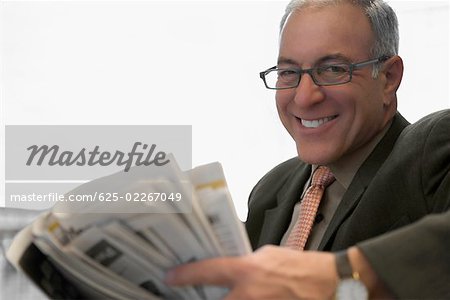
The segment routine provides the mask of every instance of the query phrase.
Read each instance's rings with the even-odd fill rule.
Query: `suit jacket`
[[[447,259],[440,270],[445,275],[441,284],[441,294],[435,294],[442,298],[442,292],[450,293],[450,236],[450,214],[443,214],[450,206],[450,110],[444,110],[430,115],[411,125],[399,114],[395,116],[392,125],[386,134],[361,166],[343,197],[319,246],[319,250],[335,251],[347,248],[363,241],[361,248],[367,256],[370,262],[376,264],[375,268],[393,291],[402,297],[417,297],[421,292],[428,297],[430,291],[417,284],[413,288],[405,278],[410,277],[409,273],[393,271],[394,261],[400,262],[409,255],[414,258],[423,257],[423,252],[417,253],[423,244],[431,239],[437,250],[433,250],[434,256],[440,255]],[[310,176],[311,166],[301,161],[296,157],[277,166],[262,178],[254,188],[249,199],[249,209],[246,227],[253,247],[257,248],[267,244],[278,244],[289,225],[294,205],[299,200],[304,185]],[[407,228],[401,231],[410,233],[393,236],[383,234],[413,223],[412,229]],[[438,221],[427,221],[415,222],[430,214],[438,214]],[[402,278],[405,283],[402,288],[398,288],[397,282]],[[425,228],[430,223],[434,224],[433,230]],[[436,265],[435,260],[424,264]],[[436,234],[431,238],[427,235],[431,232]],[[390,243],[391,247],[386,247],[386,243]],[[411,259],[410,264],[417,263]]]

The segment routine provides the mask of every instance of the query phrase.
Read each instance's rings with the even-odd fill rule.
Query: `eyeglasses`
[[[383,62],[390,58],[388,56],[382,56],[378,58],[351,64],[352,63],[341,63],[323,64],[310,69],[288,68],[278,68],[275,66],[260,73],[260,77],[264,82],[266,88],[277,90],[295,88],[299,85],[302,75],[306,73],[310,75],[314,83],[319,86],[327,86],[344,84],[351,81],[353,72],[356,69],[374,64]]]

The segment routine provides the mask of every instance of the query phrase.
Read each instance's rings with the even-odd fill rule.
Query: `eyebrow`
[[[287,58],[281,56],[278,58],[277,65],[282,64],[299,65],[295,60]]]
[[[330,54],[322,57],[317,60],[313,63],[313,66],[324,62],[330,60],[337,59],[342,60],[346,62],[350,62],[349,58],[340,53],[336,53],[334,54]],[[277,65],[283,64],[286,64],[300,66],[300,63],[293,59],[281,56],[278,58]]]

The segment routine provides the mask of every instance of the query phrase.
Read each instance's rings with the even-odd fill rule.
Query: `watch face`
[[[336,299],[341,300],[363,300],[368,299],[368,292],[365,286],[361,281],[350,278],[348,279],[344,279],[339,282],[336,293]]]

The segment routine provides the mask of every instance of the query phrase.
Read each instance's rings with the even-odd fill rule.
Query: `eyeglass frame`
[[[317,82],[315,77],[312,72],[316,70],[320,67],[315,67],[307,69],[295,68],[282,68],[278,69],[277,66],[272,67],[266,70],[259,73],[260,77],[263,81],[267,89],[276,90],[281,90],[295,88],[299,85],[302,77],[305,73],[309,74],[313,81],[317,86],[329,86],[345,84],[352,81],[353,70],[377,63],[382,63],[388,60],[392,56],[384,55],[377,58],[355,63],[341,63],[349,66],[349,77],[347,81],[340,82],[336,83],[321,83]],[[265,77],[267,74],[276,70],[289,70],[294,71],[299,74],[297,84],[292,86],[280,88],[272,88],[268,86]]]

